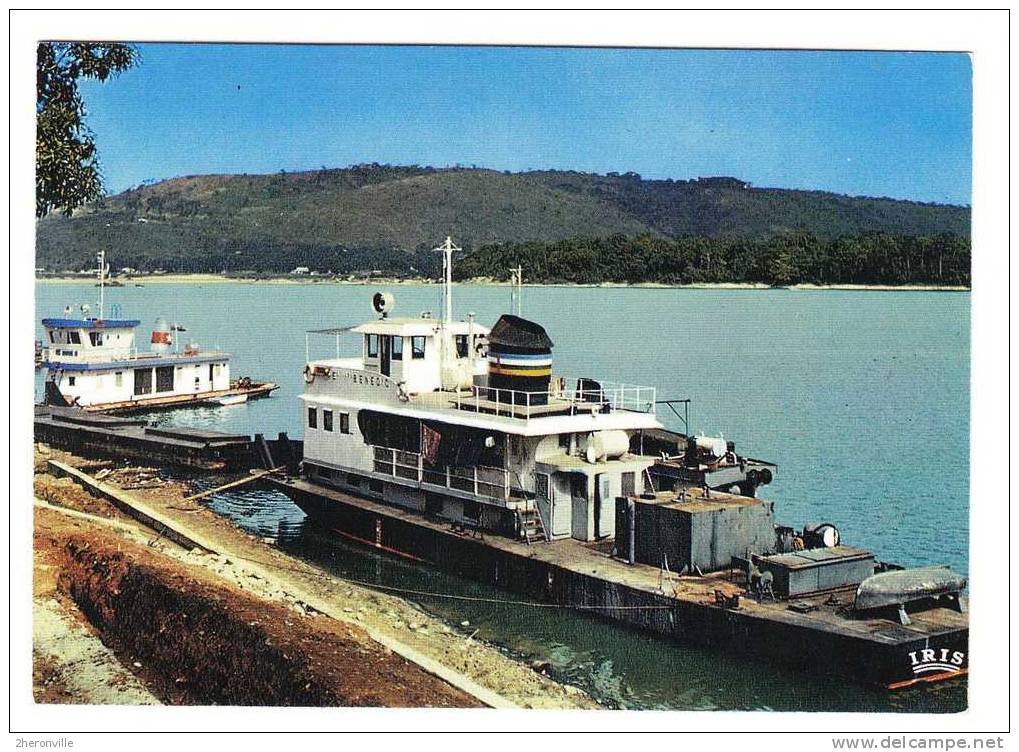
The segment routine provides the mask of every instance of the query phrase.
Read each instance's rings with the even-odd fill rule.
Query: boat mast
[[[105,261],[105,250],[99,250],[96,255],[97,259],[97,267],[99,294],[98,307],[98,320],[104,320],[104,286],[107,269]]]
[[[509,269],[511,273],[510,279],[511,289],[511,313],[522,317],[522,266],[518,265]]]
[[[452,322],[452,253],[463,249],[453,244],[450,236],[448,236],[442,245],[432,250],[436,251],[443,252],[443,273],[444,277],[443,290],[443,323],[446,324]]]

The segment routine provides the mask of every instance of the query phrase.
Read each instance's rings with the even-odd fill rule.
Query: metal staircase
[[[524,509],[518,510],[518,515],[520,523],[520,528],[525,541],[528,545],[549,540],[542,516],[535,505],[529,504]]]

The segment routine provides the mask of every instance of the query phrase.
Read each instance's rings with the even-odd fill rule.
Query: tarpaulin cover
[[[863,581],[858,588],[854,605],[855,610],[864,610],[902,604],[921,599],[947,594],[959,593],[966,587],[967,579],[945,566],[926,567],[885,572],[876,574]]]
[[[499,350],[511,348],[527,351],[550,352],[553,344],[543,327],[538,324],[513,315],[506,314],[501,316],[489,333],[488,338],[489,346]]]

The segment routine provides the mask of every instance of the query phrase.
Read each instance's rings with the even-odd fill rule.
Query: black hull
[[[517,592],[541,601],[562,604],[596,616],[680,642],[697,645],[855,682],[893,688],[966,675],[965,661],[958,672],[915,674],[908,654],[930,648],[959,651],[968,659],[968,628],[907,638],[908,631],[888,626],[894,640],[864,639],[859,632],[851,632],[820,622],[798,624],[688,600],[677,599],[612,580],[579,572],[563,565],[531,556],[528,545],[500,538],[468,536],[413,513],[301,481],[291,482],[272,479],[273,485],[285,493],[310,516],[346,538],[377,549],[426,563],[465,577]]]

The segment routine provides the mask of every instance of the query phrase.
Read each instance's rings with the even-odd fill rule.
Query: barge
[[[112,318],[106,318],[104,291],[108,269],[103,251],[98,256],[99,299],[95,317],[86,303],[80,306],[80,317],[74,317],[72,307],[66,306],[61,317],[42,319],[47,341],[39,356],[40,366],[46,370],[44,402],[49,405],[79,407],[90,412],[119,413],[222,404],[268,396],[279,387],[275,383],[254,381],[250,378],[230,379],[231,354],[222,351],[201,349],[195,342],[187,342],[182,349],[176,341],[176,334],[187,330],[179,324],[170,324],[162,317],[157,319],[151,335],[149,351],[140,351],[136,346],[135,331],[141,320],[121,318],[118,305],[111,306]]]
[[[652,387],[552,375],[552,341],[542,327],[515,314],[503,316],[489,329],[470,316],[454,321],[451,298],[452,240],[443,245],[445,279],[441,316],[393,317],[394,299],[380,292],[373,297],[374,321],[310,332],[301,409],[305,427],[301,475],[268,481],[290,496],[308,514],[345,538],[674,639],[733,651],[851,680],[894,688],[963,676],[969,669],[965,579],[943,566],[909,570],[879,561],[874,553],[845,544],[834,524],[780,525],[772,503],[757,496],[778,470],[774,464],[738,455],[731,440],[667,430],[656,415],[660,401]],[[336,340],[331,357],[311,358],[311,335]],[[341,357],[343,339],[354,341],[354,353]]]

